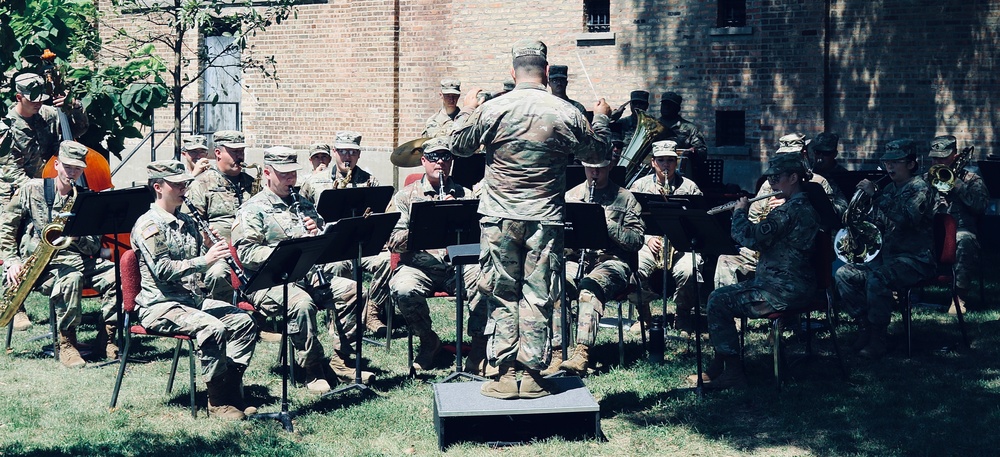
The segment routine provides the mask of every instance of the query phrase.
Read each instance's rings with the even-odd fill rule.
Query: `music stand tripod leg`
[[[341,386],[334,390],[324,393],[320,398],[326,398],[351,390],[358,390],[363,393],[370,392],[370,388],[362,383],[362,368],[361,370],[363,337],[364,325],[362,320],[363,306],[360,304],[363,291],[362,289],[361,262],[363,245],[359,243],[357,258],[352,259],[354,272],[354,278],[356,285],[356,302],[357,306],[355,314],[355,377],[352,383],[347,385]]]
[[[464,372],[462,368],[463,325],[463,319],[464,315],[463,310],[464,303],[463,296],[465,291],[464,282],[464,265],[459,264],[455,266],[456,296],[456,340],[455,371],[441,380],[440,383],[445,383],[458,378],[466,378],[472,381],[480,381],[484,382],[488,379],[473,374]]]
[[[256,414],[250,417],[257,419],[274,419],[279,421],[287,432],[294,432],[292,420],[295,416],[295,412],[289,411],[288,390],[288,386],[290,362],[289,357],[286,356],[282,358],[282,378],[281,411],[274,413],[270,413]],[[287,282],[283,286],[283,299],[280,311],[282,318],[282,330],[280,346],[281,354],[287,354],[288,346],[288,334],[287,330],[288,308],[288,286]]]

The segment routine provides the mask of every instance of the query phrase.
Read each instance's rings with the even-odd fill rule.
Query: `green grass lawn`
[[[522,445],[495,447],[480,443],[462,443],[447,448],[447,455],[775,455],[782,456],[899,455],[985,455],[1000,447],[996,429],[1000,421],[1000,327],[997,310],[976,311],[966,316],[973,347],[955,351],[961,338],[954,318],[940,311],[922,310],[915,317],[915,356],[907,359],[901,323],[893,322],[890,356],[874,364],[846,352],[850,381],[840,377],[827,334],[815,341],[818,359],[791,367],[783,393],[776,392],[763,321],[751,323],[746,369],[752,385],[748,391],[709,393],[701,400],[684,389],[683,377],[695,371],[694,347],[678,339],[669,339],[665,364],[650,364],[644,359],[637,334],[628,336],[626,366],[617,366],[617,332],[602,329],[593,359],[599,360],[595,372],[584,381],[601,404],[601,424],[606,440],[568,441],[558,438]],[[391,350],[365,345],[365,355],[378,377],[372,396],[353,393],[322,400],[299,386],[290,388],[291,408],[298,411],[294,433],[286,433],[276,421],[226,422],[206,417],[204,383],[198,382],[199,417],[193,420],[188,412],[187,361],[183,359],[172,395],[164,394],[173,346],[165,341],[141,338],[134,355],[151,362],[130,364],[116,410],[107,409],[118,365],[70,371],[41,353],[41,342],[26,342],[28,337],[42,333],[47,326],[37,324],[47,313],[47,301],[35,293],[27,305],[37,326],[14,335],[11,353],[0,357],[0,455],[69,456],[89,455],[116,456],[246,455],[253,456],[427,455],[440,453],[433,424],[431,381],[448,374],[452,355],[441,352],[437,369],[414,380],[406,378],[406,339],[398,336]],[[281,377],[276,365],[278,344],[260,342],[247,375],[246,395],[265,413],[280,409]],[[453,303],[434,299],[432,306],[436,329],[445,341],[454,341]],[[848,348],[856,334],[852,324],[840,324],[841,345]],[[92,323],[83,324],[80,340],[90,342],[96,332]],[[793,356],[805,347],[793,340],[787,346]],[[85,300],[86,311],[97,311],[97,302]]]

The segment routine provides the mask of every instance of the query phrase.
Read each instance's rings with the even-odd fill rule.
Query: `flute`
[[[714,207],[706,211],[707,214],[712,215],[720,213],[725,211],[732,210],[736,205],[739,201],[734,201],[727,203]],[[748,200],[748,203],[752,203],[761,200],[776,196],[782,193],[781,191],[776,191],[771,193],[759,196],[753,198]]]

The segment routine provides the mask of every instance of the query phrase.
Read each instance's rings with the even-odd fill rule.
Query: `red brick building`
[[[1000,2],[981,0],[914,0],[903,2],[847,0],[805,1],[759,0],[734,1],[626,0],[556,0],[540,3],[469,0],[314,0],[298,7],[298,15],[252,39],[255,54],[275,56],[280,80],[276,83],[247,73],[241,99],[243,128],[254,148],[278,144],[302,148],[317,140],[331,141],[335,130],[350,129],[364,134],[362,165],[374,170],[384,182],[393,180],[386,156],[393,146],[419,136],[425,119],[439,109],[438,81],[446,76],[461,79],[464,91],[477,86],[497,91],[509,73],[511,44],[521,37],[536,37],[548,43],[550,63],[570,66],[569,95],[589,106],[599,95],[615,106],[626,101],[630,90],[642,88],[655,93],[651,110],[656,111],[662,91],[673,90],[684,95],[684,116],[702,126],[712,155],[726,159],[726,180],[749,187],[762,167],[760,160],[782,134],[797,131],[812,136],[825,130],[841,134],[843,157],[858,166],[890,139],[908,137],[924,141],[940,134],[955,134],[963,145],[974,144],[980,159],[1000,145],[994,127],[1000,112],[1000,76]],[[127,24],[142,15],[129,15]]]

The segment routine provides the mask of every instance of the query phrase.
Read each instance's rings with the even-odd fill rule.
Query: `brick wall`
[[[494,92],[509,74],[511,44],[521,37],[537,37],[548,43],[550,63],[570,66],[569,96],[590,106],[598,95],[616,106],[626,101],[630,90],[641,88],[654,92],[651,111],[657,112],[661,92],[674,89],[685,97],[684,116],[702,126],[712,153],[726,159],[727,180],[749,187],[762,167],[761,160],[783,134],[797,130],[811,136],[826,129],[842,134],[844,157],[858,167],[890,139],[907,136],[922,140],[947,132],[975,145],[981,156],[1000,145],[993,128],[999,111],[995,105],[1000,87],[996,75],[1000,5],[984,0],[913,0],[908,2],[831,0],[830,75],[824,79],[825,2],[748,0],[746,34],[732,34],[733,29],[715,29],[716,1],[611,0],[611,41],[577,41],[584,28],[583,0],[555,0],[538,5],[520,2],[405,0],[332,0],[298,7],[298,16],[253,38],[254,53],[276,56],[280,80],[276,83],[247,73],[243,125],[253,148],[279,144],[302,148],[317,140],[331,141],[336,130],[351,129],[364,134],[362,164],[388,183],[393,175],[386,156],[393,146],[419,136],[424,120],[439,109],[438,82],[445,77],[459,78],[465,90],[478,86]],[[721,148],[715,146],[715,110],[745,110],[746,146]],[[831,89],[828,98],[824,97],[824,80]]]

